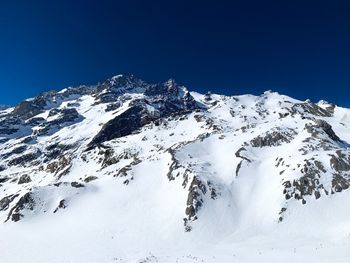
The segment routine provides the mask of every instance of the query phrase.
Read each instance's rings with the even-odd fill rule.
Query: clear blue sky
[[[316,102],[321,98],[349,107],[350,69],[350,5],[345,1],[216,1],[165,0],[139,1],[93,1],[89,0],[59,1],[31,1],[1,0],[0,8],[0,104],[14,104],[23,99],[51,89],[59,89],[72,85],[96,83],[116,74],[133,74],[149,82],[157,82],[172,78],[194,90],[231,94],[253,93],[258,94],[269,88],[301,99],[310,98]]]

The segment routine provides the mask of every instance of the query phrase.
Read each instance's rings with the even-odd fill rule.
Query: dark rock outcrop
[[[197,214],[200,208],[202,207],[203,203],[202,195],[206,195],[207,189],[205,185],[198,177],[194,176],[192,180],[191,184],[189,188],[189,192],[187,200],[187,206],[185,212],[186,216],[188,217],[184,219],[185,225],[185,230],[190,232],[191,228],[188,223],[197,219]]]
[[[290,129],[286,129],[288,130],[279,130],[266,132],[265,134],[261,135],[258,136],[251,140],[250,142],[253,147],[277,146],[281,145],[283,143],[288,143],[293,139],[296,132]]]
[[[333,130],[331,125],[325,121],[323,120],[317,120],[315,121],[317,125],[317,126],[321,128],[329,137],[331,139],[334,141],[341,141],[339,137],[337,136]]]
[[[8,209],[10,204],[18,195],[19,194],[13,194],[15,195],[10,195],[5,197],[0,200],[0,211],[4,211]]]
[[[100,144],[107,141],[129,135],[138,129],[155,119],[142,105],[138,105],[133,107],[132,107],[127,110],[112,120],[108,122],[103,126],[101,130],[92,140],[89,145],[90,149],[91,148]]]
[[[350,156],[346,154],[340,150],[338,150],[337,152],[336,150],[336,155],[331,154],[330,163],[331,166],[337,173],[346,172],[350,171]]]
[[[84,184],[77,182],[71,182],[71,186],[77,188],[81,188],[85,187]]]
[[[28,192],[22,196],[18,201],[15,206],[11,209],[9,213],[6,221],[8,221],[10,219],[15,222],[19,221],[23,216],[22,211],[22,210],[26,209],[30,210],[34,210],[35,204],[35,200],[33,194],[30,192]]]
[[[14,158],[8,162],[8,165],[11,166],[24,166],[29,163],[34,161],[41,156],[41,151],[39,150],[37,150],[34,152],[22,155],[18,157]]]
[[[54,213],[55,213],[60,209],[65,209],[67,207],[66,200],[64,199],[62,199],[59,203],[57,207],[53,212]]]
[[[29,175],[27,174],[25,174],[21,176],[18,181],[18,184],[22,184],[29,183],[32,181]]]
[[[85,178],[84,181],[86,183],[88,183],[97,179],[99,178],[95,176],[89,176]]]
[[[332,117],[332,113],[329,111],[325,110],[317,105],[311,102],[306,102],[304,103],[298,103],[294,104],[291,108],[291,112],[293,116],[294,115],[298,113],[302,115],[307,114],[309,114],[313,116],[326,117]]]
[[[11,114],[14,116],[18,117],[25,120],[35,116],[42,112],[45,106],[46,106],[46,101],[40,96],[32,100],[22,102],[17,105]]]
[[[285,197],[287,200],[293,197],[298,200],[302,200],[303,204],[306,202],[304,197],[314,195],[317,200],[320,196],[320,192],[323,191],[327,193],[322,184],[320,184],[321,173],[325,173],[326,171],[323,164],[317,160],[305,160],[304,166],[300,171],[303,175],[299,178],[292,181],[292,182],[286,180],[283,184],[285,189],[284,190]]]

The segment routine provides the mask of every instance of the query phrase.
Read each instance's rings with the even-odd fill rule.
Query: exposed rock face
[[[55,159],[56,160],[52,162],[47,165],[46,170],[59,178],[68,173],[71,167],[71,159],[68,155],[67,158],[65,155],[61,155]]]
[[[40,150],[37,150],[37,151],[30,153],[21,155],[21,156],[14,158],[8,162],[8,165],[11,166],[25,166],[34,161],[41,156],[41,154]]]
[[[25,145],[21,146],[20,146],[12,150],[11,154],[20,154],[27,150],[27,146]]]
[[[180,111],[190,111],[198,108],[196,101],[193,98],[188,91],[181,95],[181,88],[173,81],[171,80],[163,84],[148,85],[144,93],[147,98],[140,100],[136,100],[131,103],[128,109],[104,125],[101,130],[90,143],[90,148],[107,141],[129,135],[136,131],[138,129],[154,121],[168,116],[173,113],[176,113]]]
[[[86,183],[88,183],[97,179],[99,178],[95,176],[89,176],[85,178],[84,181]]]
[[[43,98],[39,97],[33,100],[25,101],[24,101],[19,104],[14,110],[12,113],[12,115],[20,118],[25,120],[35,116],[42,112],[43,108],[46,106],[46,102]]]
[[[74,108],[65,108],[63,109],[57,110],[57,113],[54,115],[58,115],[59,117],[48,123],[51,125],[59,125],[61,124],[73,122],[80,117],[80,116],[76,109]],[[49,116],[51,112],[52,111],[50,111]]]
[[[54,109],[50,111],[48,116],[50,117],[57,116],[54,120],[46,122],[41,122],[38,129],[33,133],[37,136],[41,136],[48,135],[61,127],[67,127],[73,124],[75,124],[83,120],[83,117],[78,113],[76,109],[72,108],[65,108],[63,109]]]
[[[29,183],[32,181],[29,175],[27,174],[25,174],[21,176],[18,181],[18,184],[22,184]]]
[[[203,203],[202,195],[204,195],[207,191],[206,187],[195,175],[192,180],[191,184],[189,188],[189,192],[187,202],[187,207],[185,211],[187,218],[184,219],[185,224],[185,228],[186,232],[191,230],[191,225],[190,227],[189,222],[198,219],[197,214],[200,208],[202,207]]]
[[[264,135],[260,135],[251,140],[251,145],[254,147],[278,146],[284,143],[288,143],[292,140],[295,133],[293,130],[278,130],[276,131],[269,131],[265,134]]]
[[[186,215],[187,215],[189,220],[193,220],[197,219],[196,214],[202,205],[203,200],[200,198],[201,194],[205,194],[206,192],[206,188],[204,184],[196,177],[194,177],[191,184],[189,189],[189,193],[187,201]]]
[[[10,135],[14,134],[18,131],[20,126],[23,125],[23,121],[22,121],[17,117],[8,116],[4,115],[7,117],[0,119],[0,135]]]
[[[10,204],[18,195],[8,195],[10,196],[6,196],[0,200],[0,211],[4,211],[8,209]]]
[[[16,222],[20,220],[23,216],[24,215],[20,212],[25,209],[33,210],[35,205],[35,201],[33,196],[31,192],[28,192],[22,196],[18,201],[14,207],[9,212],[7,220],[11,219],[12,221]]]
[[[350,171],[350,158],[348,153],[345,153],[340,150],[338,150],[335,155],[331,155],[330,163],[332,168],[337,172],[339,173],[343,172],[347,172]]]
[[[334,141],[339,142],[340,140],[340,139],[335,133],[332,128],[332,126],[325,121],[323,120],[318,119],[316,120],[314,125],[307,125],[306,128],[308,132],[312,134],[313,137],[318,137],[319,133],[320,135],[320,130],[321,130],[328,135],[328,137]]]
[[[85,186],[81,183],[75,182],[71,182],[71,186],[77,188],[81,188]]]
[[[66,200],[62,199],[59,203],[59,204],[55,210],[52,212],[55,213],[60,209],[65,209],[67,207]]]
[[[283,184],[285,188],[284,192],[286,200],[291,199],[289,198],[294,198],[298,200],[302,200],[303,205],[305,202],[305,196],[310,196],[314,195],[317,200],[321,196],[321,192],[328,194],[324,187],[320,182],[321,174],[327,172],[322,164],[322,163],[316,160],[305,160],[304,166],[300,171],[302,176],[296,180],[291,181],[285,181]]]
[[[332,117],[332,113],[328,111],[323,109],[317,105],[311,102],[307,102],[303,103],[297,103],[291,107],[291,112],[293,115],[298,113],[301,114],[310,114],[314,116],[325,117]]]
[[[145,108],[141,106],[134,106],[115,118],[104,125],[101,130],[93,139],[90,144],[91,147],[102,143],[114,139],[129,135],[133,132],[145,125],[151,122],[153,118],[152,118],[151,114],[147,112]]]
[[[132,75],[128,76],[119,75],[112,78],[97,86],[95,91],[93,91],[93,95],[99,103],[109,103],[117,101],[120,97],[122,95],[126,93],[140,92],[141,93],[145,91],[147,84],[141,80]]]
[[[339,174],[334,174],[332,182],[332,189],[336,192],[340,192],[349,188],[350,182],[349,177],[344,177]],[[333,191],[332,193],[334,193]]]

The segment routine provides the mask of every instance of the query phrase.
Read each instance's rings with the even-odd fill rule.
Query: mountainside
[[[51,262],[276,262],[281,259],[285,262],[308,259],[309,262],[346,262],[350,255],[347,249],[350,244],[350,211],[346,208],[350,201],[350,160],[349,141],[350,110],[322,101],[316,103],[301,101],[269,91],[261,95],[224,96],[191,92],[171,80],[161,84],[149,84],[133,76],[118,75],[96,86],[82,86],[44,93],[20,103],[15,107],[0,108],[0,249],[4,262]]]
[[[9,108],[9,106],[3,105],[0,104],[0,110],[4,110],[8,108]]]

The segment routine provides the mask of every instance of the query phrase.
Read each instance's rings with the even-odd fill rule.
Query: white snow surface
[[[95,148],[86,152],[87,146],[104,124],[126,111],[134,99],[143,97],[143,93],[129,93],[130,99],[114,110],[106,112],[107,103],[96,104],[96,99],[90,95],[85,95],[60,102],[55,107],[62,110],[72,104],[83,119],[78,123],[57,129],[52,133],[38,137],[34,146],[44,152],[47,146],[56,143],[67,145],[79,145],[71,152],[67,152],[71,157],[71,166],[68,172],[60,177],[47,171],[46,166],[12,166],[0,172],[1,177],[10,176],[13,183],[5,182],[0,188],[0,200],[6,196],[20,194],[7,210],[0,211],[0,262],[13,263],[82,262],[86,263],[121,262],[237,262],[241,263],[270,262],[328,262],[341,263],[350,262],[350,191],[346,190],[332,194],[323,194],[317,200],[313,195],[305,196],[306,204],[293,198],[287,201],[283,192],[283,183],[302,177],[300,171],[305,159],[316,158],[323,163],[325,170],[320,176],[320,182],[330,193],[332,186],[332,166],[329,162],[329,154],[335,154],[336,149],[315,149],[304,154],[299,150],[306,144],[305,139],[311,136],[304,126],[314,121],[303,117],[311,114],[305,112],[280,118],[280,114],[288,113],[292,106],[306,103],[274,92],[266,92],[260,96],[247,95],[231,96],[211,95],[212,101],[205,101],[203,94],[191,92],[195,100],[207,109],[188,113],[184,118],[170,117],[161,125],[147,124],[139,132],[105,142],[103,146],[113,148],[113,155],[118,157],[119,161],[106,166],[101,162],[103,148]],[[331,117],[319,116],[314,118],[327,121],[342,141],[337,147],[345,152],[350,141],[350,110],[336,106]],[[195,176],[206,184],[206,193],[201,193],[202,204],[197,213],[197,219],[189,221],[190,231],[186,231],[184,221],[191,182]],[[291,134],[291,140],[274,146],[253,147],[250,142],[256,137],[276,130]],[[36,203],[34,209],[23,209],[21,221],[7,220],[9,212],[21,195],[28,191],[32,192]],[[12,138],[0,146],[0,154],[6,154],[21,143],[19,138]],[[18,185],[17,180],[23,173],[31,176],[31,182]],[[174,178],[170,180],[168,176],[174,157],[179,164],[171,171]],[[57,117],[48,117],[49,110],[37,115],[52,122]],[[67,207],[53,212],[64,198]],[[323,101],[316,105],[325,110],[331,104]],[[71,182],[79,182],[85,186],[80,188],[69,187]],[[209,184],[215,188],[216,198],[211,198]],[[84,178],[94,175],[97,179],[86,183]],[[278,158],[283,158],[283,167],[275,165]],[[251,161],[245,161],[236,154],[243,147],[241,155]],[[125,166],[127,170],[124,176],[117,175]],[[287,208],[279,222],[281,208]],[[57,94],[63,94],[71,89],[64,89]],[[63,183],[58,187],[53,185],[59,182]],[[183,185],[187,174],[188,183]],[[28,147],[26,154],[34,149]],[[0,161],[0,165],[6,165],[5,161]],[[151,106],[148,111],[156,111]]]

